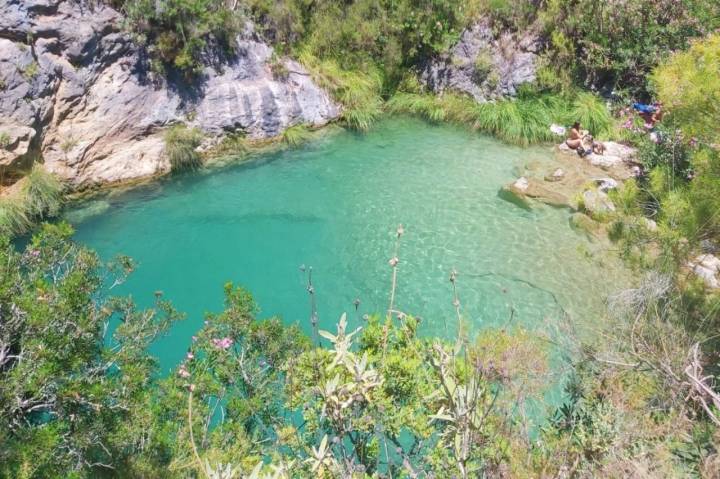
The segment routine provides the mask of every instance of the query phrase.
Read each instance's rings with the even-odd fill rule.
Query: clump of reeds
[[[607,108],[596,96],[588,93],[579,93],[574,99],[551,94],[522,95],[515,99],[507,99],[479,104],[472,98],[458,94],[448,93],[441,96],[430,94],[401,92],[394,95],[386,104],[387,111],[398,113],[405,113],[419,116],[433,122],[447,121],[469,125],[476,129],[493,135],[506,142],[524,146],[552,141],[554,137],[549,128],[552,123],[569,124],[576,120],[580,122],[595,135],[601,135],[607,132],[612,124],[612,118]]]
[[[382,75],[376,67],[369,67],[366,71],[348,70],[344,69],[334,60],[320,60],[308,51],[304,51],[299,56],[300,60],[312,74],[315,81],[322,87],[328,90],[332,95],[343,107],[342,120],[348,127],[362,131],[367,131],[382,113],[383,101],[381,96],[382,84]]]
[[[202,167],[202,158],[196,149],[201,144],[203,136],[201,132],[196,128],[189,128],[181,124],[170,127],[164,134],[165,146],[165,153],[169,159],[172,172],[195,169]]]
[[[310,136],[310,130],[306,125],[300,124],[298,125],[290,126],[282,133],[281,137],[283,142],[287,145],[293,147],[297,146],[303,143],[308,140]]]
[[[57,215],[62,207],[64,184],[39,164],[35,164],[25,178],[21,180],[21,185],[13,192],[0,198],[0,233],[12,236],[28,232],[38,220]]]

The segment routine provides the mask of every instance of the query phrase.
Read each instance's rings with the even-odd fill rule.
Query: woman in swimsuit
[[[576,121],[572,126],[570,130],[569,136],[566,140],[566,143],[569,148],[576,150],[582,147],[582,140],[583,136],[580,129],[581,127],[580,122]]]

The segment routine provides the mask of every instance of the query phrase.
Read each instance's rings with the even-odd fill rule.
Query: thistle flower
[[[233,342],[233,341],[230,337],[225,337],[221,339],[213,338],[212,341],[213,345],[218,348],[221,349],[227,349],[231,347]]]

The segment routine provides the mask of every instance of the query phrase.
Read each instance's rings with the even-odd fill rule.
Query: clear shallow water
[[[599,318],[603,296],[614,290],[625,277],[612,258],[589,259],[599,247],[569,228],[569,211],[545,207],[527,211],[497,197],[498,188],[516,178],[526,163],[552,161],[551,147],[520,149],[451,126],[433,126],[411,119],[388,119],[365,136],[343,131],[325,134],[301,148],[264,155],[254,162],[178,177],[79,205],[66,216],[77,227],[76,239],[96,249],[106,260],[119,253],[131,255],[140,265],[127,282],[113,292],[132,295],[140,306],[152,305],[154,291],[161,290],[187,317],[153,348],[165,371],[177,364],[207,311],[222,309],[222,285],[229,280],[252,291],[265,317],[280,315],[287,322],[299,322],[309,334],[310,306],[300,265],[313,266],[321,329],[333,329],[341,312],[347,311],[352,326],[362,323],[362,314],[387,310],[395,229],[400,222],[406,227],[399,253],[397,308],[422,317],[422,334],[448,336],[456,332],[449,273],[455,267],[463,314],[473,332],[488,326],[506,326],[514,309],[512,324],[538,330],[551,330],[565,314],[581,330]],[[352,302],[358,297],[362,301],[357,312]]]

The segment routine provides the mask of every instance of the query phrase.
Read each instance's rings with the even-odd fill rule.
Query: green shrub
[[[714,143],[720,141],[720,85],[720,34],[715,34],[702,41],[694,43],[688,51],[674,54],[670,59],[655,70],[651,78],[660,100],[671,114],[664,120],[679,128],[689,137],[696,137],[703,141]]]
[[[148,51],[154,63],[153,70],[163,74],[167,68],[175,69],[184,73],[186,77],[191,78],[201,72],[203,67],[202,55],[206,47],[220,48],[229,51],[233,48],[235,35],[239,32],[242,26],[243,16],[240,11],[233,10],[222,0],[165,0],[161,2],[146,0],[115,0],[115,4],[124,11],[129,29],[148,43]]]
[[[194,128],[190,129],[183,125],[176,125],[171,127],[166,131],[164,136],[165,144],[165,152],[170,162],[172,172],[199,168],[202,164],[202,159],[196,148],[201,144],[203,136],[200,130]]]
[[[539,23],[545,28],[545,33],[551,40],[551,47],[548,55],[550,62],[558,73],[569,72],[578,84],[600,86],[607,84],[626,89],[633,93],[644,93],[646,89],[646,80],[652,69],[672,51],[686,48],[691,37],[702,37],[720,26],[720,3],[694,0],[639,0],[605,3],[594,0],[579,0],[570,5],[563,0],[550,0],[538,11]]]
[[[476,81],[480,83],[487,79],[494,70],[494,64],[492,56],[488,50],[481,50],[474,62],[474,76]]]

